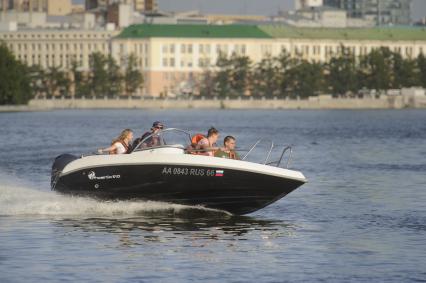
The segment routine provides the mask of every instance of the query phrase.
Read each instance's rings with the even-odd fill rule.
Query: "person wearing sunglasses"
[[[155,121],[152,126],[150,130],[150,131],[145,132],[141,137],[136,139],[133,144],[132,148],[134,149],[143,141],[142,145],[140,146],[143,148],[152,147],[161,145],[160,138],[156,134],[164,128],[164,124],[159,121]],[[146,139],[145,141],[143,140]]]

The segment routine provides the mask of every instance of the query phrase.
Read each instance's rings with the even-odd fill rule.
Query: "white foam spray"
[[[94,200],[89,198],[66,196],[50,191],[42,191],[18,181],[11,182],[9,177],[2,176],[0,186],[0,216],[36,215],[57,216],[71,215],[76,216],[107,216],[124,216],[141,215],[148,212],[157,211],[163,211],[178,212],[183,209],[187,209],[188,206],[149,201],[123,201],[107,202]]]

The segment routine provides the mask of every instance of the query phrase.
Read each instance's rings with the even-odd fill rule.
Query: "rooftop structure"
[[[407,25],[411,23],[410,14],[410,7],[412,0],[324,0],[324,5],[337,8],[343,9],[347,11],[349,17],[357,18],[370,19],[374,20],[377,25]]]

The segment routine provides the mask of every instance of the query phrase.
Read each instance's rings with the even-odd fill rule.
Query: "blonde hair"
[[[132,133],[134,132],[130,129],[126,129],[121,132],[121,133],[117,138],[112,141],[112,145],[116,143],[117,142],[124,142],[125,139]]]

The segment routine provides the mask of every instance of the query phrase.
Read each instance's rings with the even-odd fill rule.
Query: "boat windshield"
[[[175,128],[168,128],[152,134],[145,138],[135,147],[133,151],[138,151],[155,148],[168,147],[175,147],[184,149],[187,145],[191,144],[191,137],[190,133],[184,130],[179,129]]]

